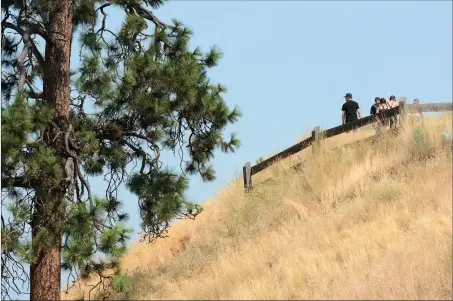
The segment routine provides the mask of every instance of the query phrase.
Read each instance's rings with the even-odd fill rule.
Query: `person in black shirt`
[[[380,102],[380,97],[376,97],[375,100],[375,104],[373,104],[370,111],[370,115],[376,115],[377,111],[378,106],[379,108]]]
[[[352,94],[348,92],[345,96],[345,98],[346,102],[343,104],[342,109],[342,124],[348,123],[351,122],[358,120],[358,118],[362,118],[362,115],[360,111],[358,103],[352,100]]]
[[[370,110],[370,115],[376,115],[380,104],[380,97],[376,97],[375,100],[375,104],[373,104]],[[380,133],[379,132],[379,126],[378,122],[374,122],[376,123],[373,123],[373,127],[375,131],[376,134]]]

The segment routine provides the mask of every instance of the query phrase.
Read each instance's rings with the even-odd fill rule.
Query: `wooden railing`
[[[344,133],[376,122],[382,118],[388,118],[393,116],[400,115],[404,118],[407,113],[422,112],[438,112],[453,111],[453,103],[449,102],[445,103],[411,104],[406,104],[404,98],[402,98],[403,100],[399,102],[399,106],[382,112],[376,115],[371,115],[353,122],[342,125],[323,131],[321,131],[319,126],[315,127],[310,137],[251,167],[250,161],[244,165],[243,170],[244,187],[246,192],[250,192],[253,188],[252,181],[252,176],[262,171],[280,160],[287,158],[313,145],[313,144],[321,139],[325,139],[339,135]],[[303,165],[299,163],[293,168],[299,168]],[[373,136],[364,139],[375,138]]]

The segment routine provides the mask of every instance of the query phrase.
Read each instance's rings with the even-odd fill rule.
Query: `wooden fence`
[[[339,135],[344,133],[376,122],[382,118],[387,118],[401,114],[401,117],[405,117],[407,113],[422,112],[438,112],[453,111],[453,103],[449,102],[445,103],[413,104],[405,104],[405,98],[403,97],[398,106],[394,108],[384,111],[376,115],[371,115],[353,122],[342,125],[323,131],[321,131],[319,126],[315,127],[310,137],[251,167],[251,162],[248,162],[244,165],[243,170],[244,187],[246,192],[250,192],[253,188],[252,181],[252,176],[264,170],[278,161],[291,156],[313,145],[321,139],[325,139]],[[297,169],[302,167],[302,162],[293,167]],[[375,135],[364,139],[376,139]]]

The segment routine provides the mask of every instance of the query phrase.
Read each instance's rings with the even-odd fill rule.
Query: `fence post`
[[[400,125],[405,122],[406,116],[406,97],[400,97],[399,105],[400,109],[399,116],[400,121],[398,125]]]
[[[405,113],[406,105],[406,97],[400,97],[399,103],[400,107],[400,112],[401,114]]]
[[[243,172],[244,184],[245,192],[248,193],[252,190],[252,181],[251,166],[250,162],[247,162],[243,167]]]
[[[313,154],[314,153],[316,153],[317,149],[318,148],[320,144],[319,137],[320,130],[320,126],[316,126],[312,132],[312,136],[314,140],[312,147]]]

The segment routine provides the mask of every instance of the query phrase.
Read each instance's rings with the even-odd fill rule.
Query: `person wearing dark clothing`
[[[380,105],[380,97],[375,97],[375,102],[372,106],[370,110],[370,115],[376,115],[379,107]],[[378,122],[374,122],[376,123],[373,123],[373,127],[375,131],[376,134],[380,133],[379,132],[379,126]]]
[[[372,106],[370,110],[370,115],[376,115],[377,111],[378,106],[379,108],[380,102],[380,98],[378,97],[375,98],[375,102]]]
[[[348,92],[345,96],[345,98],[346,102],[343,104],[342,109],[342,124],[343,124],[355,121],[362,117],[358,103],[352,100],[352,94]]]

